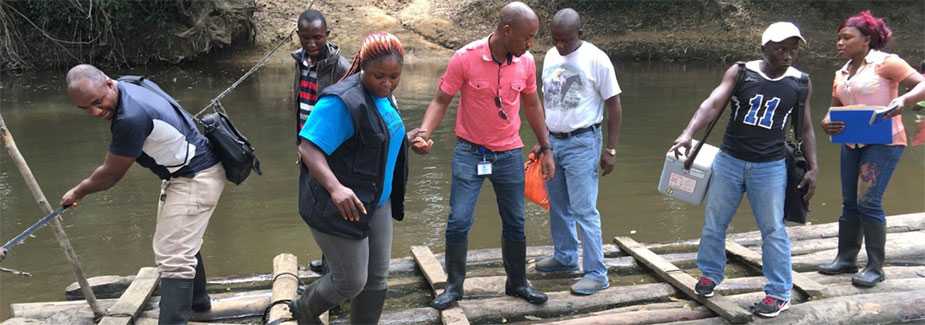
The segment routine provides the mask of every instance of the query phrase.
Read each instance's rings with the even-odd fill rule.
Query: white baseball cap
[[[793,24],[789,22],[776,22],[770,25],[769,25],[762,35],[762,46],[772,41],[775,42],[781,42],[792,37],[797,37],[805,43],[807,42],[802,36],[798,28]]]

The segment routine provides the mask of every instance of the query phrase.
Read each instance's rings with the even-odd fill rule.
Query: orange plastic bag
[[[528,160],[526,161],[524,166],[525,178],[525,197],[538,205],[548,211],[550,206],[549,203],[548,195],[543,177],[541,164],[538,158],[531,152],[528,156]]]

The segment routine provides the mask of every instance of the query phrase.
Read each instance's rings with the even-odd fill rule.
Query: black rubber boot
[[[467,247],[467,240],[455,243],[447,243],[445,258],[445,262],[447,274],[447,281],[446,290],[435,298],[431,303],[431,307],[440,310],[444,310],[462,298],[464,294],[464,283],[466,271]]]
[[[323,324],[318,316],[338,305],[328,301],[316,290],[317,280],[304,289],[303,295],[296,298],[290,305],[290,310],[298,325],[310,325]]]
[[[358,296],[354,297],[351,303],[350,316],[351,324],[358,325],[374,325],[378,323],[383,307],[387,292],[387,289],[382,289],[380,290],[363,290]]]
[[[201,253],[197,253],[196,256],[197,261],[196,274],[193,280],[193,288],[192,311],[197,312],[208,312],[211,308],[211,300],[206,289],[206,275],[204,267],[204,262],[202,258]]]
[[[865,219],[862,223],[865,239],[865,247],[867,255],[867,266],[860,272],[854,275],[852,279],[852,283],[857,286],[866,287],[874,287],[876,284],[885,280],[885,275],[882,268],[885,258],[886,224],[878,221]]]
[[[822,274],[830,275],[846,273],[854,273],[858,271],[857,262],[857,255],[861,249],[862,236],[861,227],[859,218],[851,218],[851,220],[839,220],[838,247],[838,252],[835,260],[829,263],[818,265],[818,272]]]
[[[193,279],[181,279],[161,278],[158,291],[160,295],[158,325],[186,325],[191,317],[192,312],[191,308],[193,291]]]
[[[323,275],[329,272],[328,266],[326,261],[326,257],[322,254],[321,259],[319,260],[314,260],[310,261],[309,265],[309,269],[314,272],[320,275]]]
[[[505,290],[506,295],[522,298],[532,304],[544,304],[548,299],[547,295],[542,292],[531,287],[526,278],[526,241],[518,241],[502,240],[502,255],[507,278]]]

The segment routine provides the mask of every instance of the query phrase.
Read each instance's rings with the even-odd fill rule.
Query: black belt
[[[578,129],[568,132],[561,132],[563,133],[555,132],[549,132],[551,136],[559,139],[563,139],[578,135],[587,132],[592,131],[600,127],[600,123],[596,123],[596,124],[586,127]]]
[[[481,145],[471,142],[460,137],[457,137],[458,142],[463,144],[467,146],[469,151],[483,154],[488,153],[496,153],[507,152],[505,151],[494,151],[487,148]]]

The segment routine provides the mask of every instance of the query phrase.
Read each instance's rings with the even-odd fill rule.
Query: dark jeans
[[[461,140],[456,144],[452,166],[452,177],[450,203],[451,211],[449,215],[446,231],[446,241],[456,243],[465,240],[472,225],[474,209],[484,180],[489,178],[496,194],[498,209],[500,213],[503,227],[502,235],[505,240],[525,241],[524,224],[524,163],[521,148],[500,152],[492,152],[473,144]],[[477,165],[484,160],[492,163],[492,175],[477,176]]]
[[[851,148],[847,146],[841,146],[841,179],[843,203],[842,221],[851,218],[867,218],[885,222],[885,213],[882,206],[882,198],[891,177],[905,148],[904,146],[873,145],[866,145],[860,148]]]

